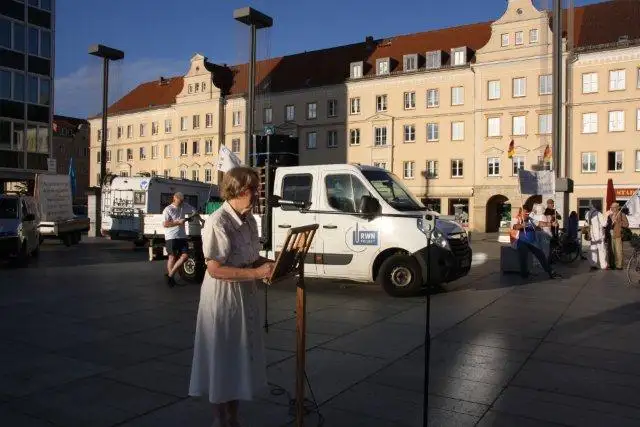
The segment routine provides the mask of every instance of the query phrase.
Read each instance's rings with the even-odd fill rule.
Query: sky
[[[366,35],[380,38],[497,19],[505,11],[507,0],[395,0],[389,3],[377,0],[150,0],[57,0],[55,48],[55,113],[84,118],[101,112],[102,61],[86,53],[91,44],[100,43],[125,51],[125,59],[111,64],[109,99],[112,103],[143,82],[186,73],[189,60],[196,52],[206,56],[211,62],[233,64],[249,62],[249,29],[233,19],[233,9],[250,6],[271,16],[275,23],[269,30],[259,30],[257,54],[258,58],[272,57],[364,41]],[[550,8],[553,0],[534,0],[538,8]],[[574,0],[576,6],[597,2],[597,0]]]

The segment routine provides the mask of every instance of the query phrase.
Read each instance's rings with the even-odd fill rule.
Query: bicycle
[[[550,258],[555,261],[558,261],[563,264],[569,264],[575,261],[582,253],[582,248],[578,239],[570,239],[565,230],[561,228],[557,238],[553,238],[550,243]]]
[[[631,286],[640,285],[640,235],[633,234],[630,239],[630,244],[634,250],[628,262],[626,270],[627,272],[628,284]]]

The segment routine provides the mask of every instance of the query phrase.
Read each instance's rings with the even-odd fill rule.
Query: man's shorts
[[[169,255],[180,256],[180,255],[188,252],[188,240],[179,238],[180,239],[172,239],[166,240],[166,249]]]

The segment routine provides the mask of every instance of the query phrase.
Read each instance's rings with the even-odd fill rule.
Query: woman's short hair
[[[255,170],[251,168],[243,166],[239,166],[228,171],[224,174],[220,190],[221,196],[224,200],[231,200],[238,197],[247,190],[257,189],[259,185],[259,177]]]

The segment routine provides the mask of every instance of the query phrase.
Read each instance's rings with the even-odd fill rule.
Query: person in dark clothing
[[[538,259],[538,260],[551,279],[561,277],[553,271],[549,262],[542,249],[538,246],[536,236],[536,230],[538,226],[547,226],[547,223],[542,221],[535,222],[530,216],[529,210],[523,206],[522,213],[523,219],[521,223],[514,224],[513,228],[518,231],[517,248],[519,256],[521,276],[528,279],[529,273],[527,266],[527,256],[529,252]]]
[[[559,226],[558,220],[562,219],[562,217],[555,208],[555,203],[553,199],[547,199],[547,206],[544,212],[544,215],[552,217],[554,220],[551,225],[552,235],[554,238],[558,238]]]

